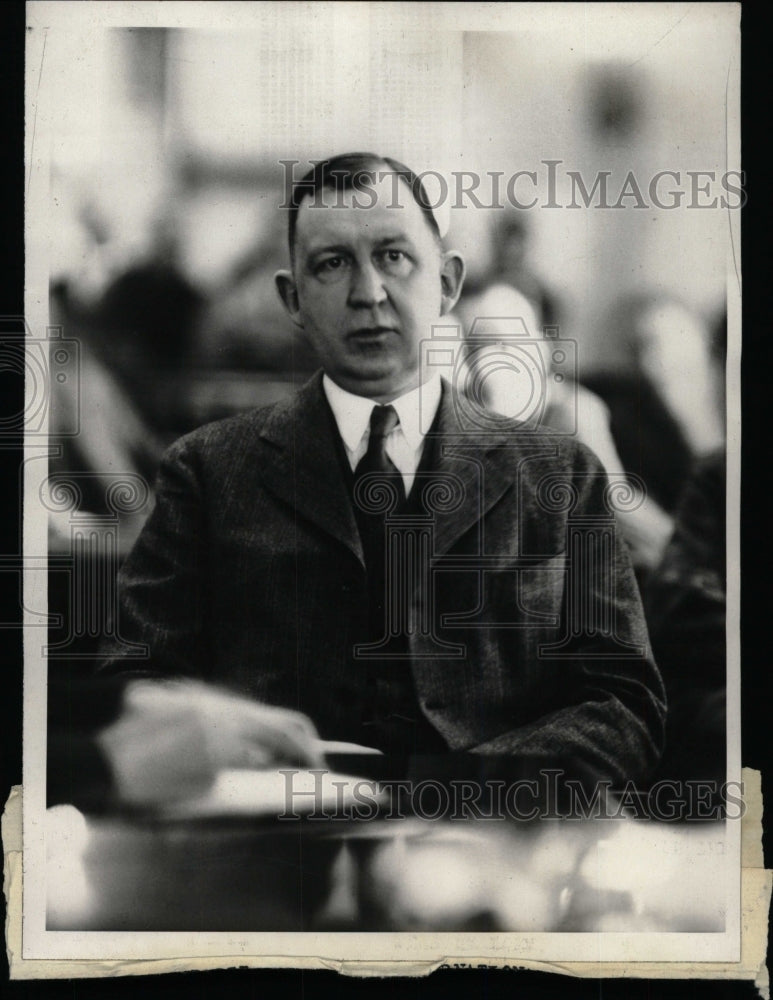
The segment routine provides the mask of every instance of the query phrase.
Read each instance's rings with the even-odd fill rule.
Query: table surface
[[[716,931],[724,930],[730,857],[725,822],[667,823],[624,818],[585,820],[422,819],[417,817],[354,819],[350,813],[288,816],[271,796],[279,787],[277,774],[228,773],[211,796],[167,816],[141,819],[118,816],[85,817],[69,805],[48,810],[47,927],[51,930],[281,931]],[[325,789],[340,805],[349,788]]]

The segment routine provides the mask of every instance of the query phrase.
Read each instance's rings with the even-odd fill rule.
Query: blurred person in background
[[[60,221],[63,231],[62,244],[70,249],[52,267],[50,294],[51,324],[62,329],[65,339],[77,341],[78,378],[52,382],[50,438],[59,445],[50,462],[51,474],[77,477],[80,509],[97,515],[117,513],[107,503],[107,493],[115,478],[124,474],[144,480],[151,502],[141,511],[118,511],[119,543],[123,552],[131,546],[152,506],[152,485],[164,447],[178,434],[185,407],[183,371],[190,352],[191,340],[203,297],[181,272],[172,205],[157,205],[158,213],[148,219],[138,218],[130,234],[119,233],[109,207],[90,194],[75,190],[62,200],[75,208],[70,216]],[[60,550],[69,546],[69,512],[51,512],[51,545]]]
[[[288,265],[285,234],[286,220],[281,212],[272,212],[264,219],[261,234],[230,268],[224,279],[212,290],[209,302],[200,319],[195,338],[195,358],[204,367],[237,368],[309,375],[319,367],[319,360],[311,345],[292,322],[277,295],[274,278],[276,271]]]
[[[621,297],[609,313],[606,324],[608,344],[615,357],[615,366],[583,377],[584,384],[603,399],[609,410],[613,438],[626,470],[641,477],[649,493],[668,513],[674,511],[694,461],[724,445],[724,398],[719,385],[710,329],[700,316],[677,298],[663,293],[641,292]]]
[[[111,280],[87,320],[94,332],[95,349],[103,362],[111,368],[148,423],[157,432],[173,438],[185,418],[185,384],[182,374],[190,359],[196,325],[205,301],[203,294],[185,277],[177,261],[178,253],[177,241],[171,216],[157,219],[145,252]]]
[[[725,450],[721,449],[697,461],[684,489],[677,510],[675,528],[660,565],[652,575],[645,592],[645,606],[654,652],[666,686],[668,703],[666,749],[657,776],[671,780],[699,779],[716,782],[719,788],[726,777],[726,591]]]
[[[515,349],[512,366],[504,364],[496,368],[475,391],[483,394],[481,402],[493,411],[506,416],[522,418],[523,406],[533,392],[532,379],[536,378],[541,396],[539,422],[541,426],[572,435],[595,452],[610,477],[624,477],[625,469],[611,432],[609,410],[601,398],[572,377],[553,371],[553,340],[545,336],[546,320],[534,305],[540,299],[533,286],[531,298],[504,277],[511,273],[512,245],[522,248],[518,219],[491,226],[490,271],[480,274],[472,292],[462,297],[455,311],[467,338],[474,338],[475,348],[467,351],[467,373],[462,375],[461,384],[471,386],[490,360],[504,347],[514,349],[513,320],[523,321],[520,334],[533,344],[533,361],[538,362],[539,372],[525,370],[522,349]],[[644,495],[637,485],[632,485],[632,502],[616,512],[635,567],[640,578],[659,563],[672,529],[672,519],[652,497]],[[554,301],[543,294],[540,300],[547,301],[555,319]]]
[[[727,679],[726,606],[726,449],[721,447],[695,460],[678,503],[674,531],[660,565],[650,579],[643,598],[656,658],[666,684],[668,704],[666,749],[657,774],[670,780],[703,779],[721,785],[726,775],[726,683]],[[718,408],[724,416],[724,381],[727,347],[727,317],[724,310],[715,318],[708,347]]]
[[[181,265],[177,217],[178,200],[173,192],[149,193],[130,224],[103,193],[102,197],[77,188],[62,191],[62,202],[71,207],[70,215],[60,220],[60,258],[53,263],[51,282],[52,314],[55,322],[62,325],[67,336],[78,336],[95,365],[101,365],[150,432],[168,441],[179,434],[184,391],[180,373],[189,361],[194,333],[206,297],[186,276]]]
[[[562,322],[562,309],[559,296],[537,275],[530,258],[532,232],[526,216],[520,211],[506,211],[497,213],[493,226],[492,241],[491,269],[488,279],[488,285],[505,284],[514,288],[527,298],[534,310],[540,327],[560,326]]]

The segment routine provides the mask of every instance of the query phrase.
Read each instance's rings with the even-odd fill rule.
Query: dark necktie
[[[371,640],[379,640],[385,633],[386,554],[387,536],[386,518],[405,505],[405,492],[402,476],[386,452],[386,438],[397,425],[399,419],[394,407],[376,405],[372,411],[370,421],[370,434],[367,451],[357,465],[354,475],[354,509],[367,566],[370,598]]]
[[[355,483],[366,475],[382,475],[396,489],[398,496],[398,507],[405,504],[406,498],[402,476],[386,452],[386,439],[399,423],[399,418],[393,406],[375,405],[371,413],[370,422],[370,433],[367,450],[355,469]]]
[[[419,706],[410,667],[410,652],[407,635],[391,633],[387,603],[388,589],[392,600],[406,601],[408,589],[397,580],[387,581],[387,518],[405,516],[409,509],[402,476],[386,452],[386,439],[398,424],[399,419],[394,407],[376,405],[372,411],[367,452],[357,465],[354,476],[355,512],[363,547],[367,569],[369,608],[368,641],[381,651],[360,660],[362,711],[362,742],[392,754],[415,752],[440,752],[446,749],[445,742],[424,717]],[[402,573],[405,568],[391,557],[392,572]],[[401,622],[407,621],[407,610],[397,615]],[[378,490],[379,482],[386,486],[386,490]],[[375,501],[372,507],[366,502],[368,498]],[[398,499],[394,505],[393,492]],[[361,503],[356,499],[361,492]]]

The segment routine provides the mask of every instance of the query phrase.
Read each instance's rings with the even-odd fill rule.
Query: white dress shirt
[[[425,383],[391,402],[400,421],[386,439],[385,448],[387,454],[403,477],[406,495],[410,492],[422,454],[425,435],[436,415],[442,392],[440,375],[434,375]],[[370,417],[376,401],[349,393],[324,374],[323,387],[344,445],[352,472],[367,451],[370,428]]]

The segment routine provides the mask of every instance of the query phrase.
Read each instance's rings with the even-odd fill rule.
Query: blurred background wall
[[[726,96],[736,40],[727,5],[574,5],[485,7],[444,5],[263,4],[242,8],[226,4],[208,9],[208,23],[223,9],[219,27],[58,25],[47,36],[43,79],[49,84],[51,191],[50,244],[52,319],[83,342],[85,377],[94,379],[94,391],[82,393],[84,433],[74,447],[85,449],[88,426],[103,438],[126,438],[124,452],[149,479],[164,443],[202,422],[282,396],[316,367],[315,355],[283,314],[273,286],[273,272],[287,263],[284,200],[289,160],[296,178],[317,158],[352,149],[369,149],[399,158],[418,171],[475,171],[483,177],[477,195],[485,205],[492,198],[491,174],[509,178],[517,171],[534,172],[515,189],[530,210],[450,207],[444,202],[449,241],[465,252],[471,291],[503,276],[504,251],[495,236],[502,218],[517,218],[520,279],[506,277],[537,304],[536,324],[550,323],[578,342],[579,379],[605,391],[604,378],[642,366],[635,328],[642,310],[671,308],[661,343],[715,343],[723,318],[729,245],[728,210],[696,207],[688,171],[712,171],[716,179],[701,202],[726,193],[718,182],[728,168]],[[656,381],[683,379],[692,359],[666,350],[650,367]],[[579,173],[588,191],[603,172],[612,209],[580,203],[569,172]],[[677,173],[659,186],[661,198],[678,188],[683,202],[672,210],[653,206],[647,184],[660,170]],[[648,206],[619,195],[632,171]],[[714,422],[723,405],[718,381]]]
[[[581,339],[581,364],[588,370],[614,362],[615,348],[601,328],[607,307],[623,290],[645,287],[675,294],[708,316],[723,305],[727,254],[727,218],[719,209],[640,209],[630,197],[621,209],[565,208],[572,198],[567,170],[580,171],[589,188],[598,171],[609,171],[610,200],[615,200],[628,170],[634,170],[642,188],[660,169],[726,171],[725,91],[731,56],[725,19],[703,5],[662,37],[663,17],[607,12],[621,21],[612,37],[597,20],[584,31],[441,31],[429,11],[415,15],[408,31],[363,15],[360,4],[326,8],[262,5],[265,9],[255,27],[214,31],[149,28],[94,30],[87,39],[58,30],[50,41],[68,81],[53,121],[53,278],[66,278],[81,298],[94,301],[112,276],[167,244],[182,274],[210,302],[245,273],[267,240],[273,259],[254,266],[264,270],[282,255],[282,214],[274,210],[285,177],[279,159],[307,160],[350,148],[376,149],[400,157],[418,170],[537,171],[540,206],[527,212],[532,267],[562,295],[566,334]],[[473,269],[486,265],[481,230],[490,220],[473,208],[456,213],[454,232],[467,251]],[[546,208],[547,159],[557,160],[557,209]],[[527,180],[518,189],[526,201],[533,191]],[[249,341],[261,330],[237,331]]]

